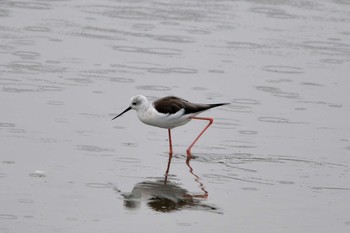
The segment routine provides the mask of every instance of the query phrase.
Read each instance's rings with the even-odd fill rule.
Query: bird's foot
[[[187,149],[186,151],[187,155],[187,158],[188,160],[197,158],[198,157],[194,155],[191,151]]]

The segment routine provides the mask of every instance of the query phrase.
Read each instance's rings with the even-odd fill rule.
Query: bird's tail
[[[231,103],[217,103],[215,104],[209,104],[210,108],[212,108],[216,107],[230,104]]]

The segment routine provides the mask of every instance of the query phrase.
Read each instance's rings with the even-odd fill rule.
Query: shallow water
[[[263,0],[239,1],[69,1],[0,1],[0,196],[0,232],[218,232],[306,232],[350,232],[350,156],[350,98],[350,28],[349,1],[339,0],[287,0],[283,1]],[[168,161],[167,131],[141,124],[133,111],[112,122],[111,118],[126,108],[130,97],[140,93],[152,99],[168,95],[177,95],[194,102],[230,102],[230,105],[211,110],[201,115],[215,118],[214,124],[198,142],[192,150],[196,158],[186,163],[185,150],[205,123],[196,121],[173,130],[174,156],[166,182],[164,175]]]

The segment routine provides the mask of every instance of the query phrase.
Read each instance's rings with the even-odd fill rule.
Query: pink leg
[[[196,117],[190,117],[193,119],[201,120],[205,120],[209,121],[208,125],[204,128],[194,141],[188,148],[187,151],[186,149],[187,155],[188,157],[192,157],[191,153],[191,149],[193,146],[198,140],[202,135],[209,127],[213,122],[213,119],[212,118]]]
[[[168,129],[169,143],[169,156],[167,168],[165,175],[165,182],[166,182],[169,171],[172,158],[173,151],[172,148],[171,132],[171,131],[172,130]]]
[[[171,129],[168,129],[169,143],[169,156],[172,156],[173,152],[172,147],[172,142],[171,133]]]

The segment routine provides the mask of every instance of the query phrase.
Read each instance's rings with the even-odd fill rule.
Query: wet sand
[[[0,209],[0,232],[242,232],[349,232],[350,228],[350,156],[350,80],[350,53],[349,2],[340,0],[302,1],[148,1],[4,1],[0,2]],[[196,103],[230,102],[232,104],[211,110],[201,115],[215,118],[214,123],[192,150],[196,158],[186,163],[186,148],[205,125],[197,120],[173,130],[174,154],[166,184],[164,175],[168,160],[167,131],[142,124],[133,111],[111,122],[113,117],[127,107],[130,97],[140,93],[152,99],[175,94]]]

